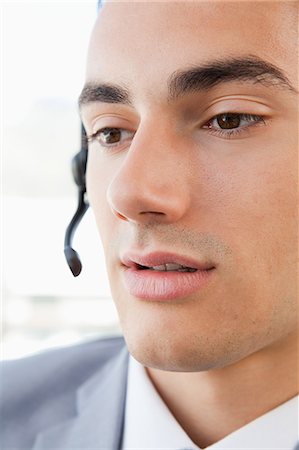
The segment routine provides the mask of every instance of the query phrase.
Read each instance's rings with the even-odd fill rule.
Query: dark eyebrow
[[[172,74],[168,81],[169,101],[175,100],[182,95],[194,91],[203,90],[207,90],[212,88],[219,84],[234,81],[248,81],[255,84],[258,83],[271,87],[278,87],[297,92],[281,69],[274,65],[262,59],[252,56],[244,57],[216,60],[204,64],[198,67],[192,67],[186,70],[178,71]]]
[[[233,81],[250,82],[255,84],[259,83],[269,87],[279,87],[293,92],[298,93],[281,69],[274,65],[262,59],[252,56],[230,58],[208,62],[202,65],[174,72],[168,79],[168,89],[169,93],[168,100],[172,101],[176,99],[180,96],[191,92],[203,90],[208,90],[219,84]],[[129,90],[125,87],[108,83],[92,82],[87,82],[83,88],[78,101],[80,109],[84,105],[92,102],[115,103],[120,103],[132,106]]]
[[[121,103],[131,105],[131,103],[128,90],[123,87],[110,84],[91,82],[87,82],[83,88],[78,100],[79,105],[80,109],[83,105],[93,102],[116,103]]]

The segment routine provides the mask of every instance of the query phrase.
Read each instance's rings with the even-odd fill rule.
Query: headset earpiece
[[[89,206],[89,205],[85,197],[86,195],[86,184],[85,179],[87,160],[87,153],[88,149],[86,133],[82,124],[81,129],[81,150],[72,158],[72,170],[73,178],[78,188],[78,204],[77,209],[70,223],[67,228],[65,235],[64,252],[67,262],[74,276],[78,276],[83,268],[78,254],[72,247],[72,241],[76,229],[83,217]]]
[[[85,180],[87,160],[87,152],[88,146],[87,139],[84,127],[82,124],[81,135],[81,150],[73,157],[72,162],[72,170],[73,178],[77,186],[85,192],[86,190],[86,185]]]
[[[71,164],[72,168],[72,172],[73,178],[76,184],[80,189],[85,190],[86,190],[85,180],[86,164],[86,159],[82,153],[84,152],[82,150],[76,154],[72,159],[72,163]]]

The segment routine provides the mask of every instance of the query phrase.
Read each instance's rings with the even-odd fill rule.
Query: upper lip
[[[135,268],[135,270],[139,266],[151,267],[158,266],[169,263],[173,263],[181,265],[187,267],[199,270],[209,270],[215,267],[212,262],[203,261],[199,261],[191,258],[176,254],[171,253],[159,252],[155,252],[144,255],[140,254],[127,252],[121,258],[122,264],[129,268]]]

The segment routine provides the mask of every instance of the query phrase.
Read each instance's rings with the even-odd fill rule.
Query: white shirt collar
[[[125,413],[124,437],[121,450],[163,450],[176,450],[180,449],[201,450],[191,440],[173,416],[155,389],[143,366],[130,356]],[[298,396],[287,402],[236,431],[207,449],[211,450],[293,450],[298,440]]]

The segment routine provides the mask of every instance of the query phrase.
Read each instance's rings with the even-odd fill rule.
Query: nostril
[[[114,209],[113,208],[113,212],[116,217],[122,220],[127,221],[129,220],[123,215]]]

